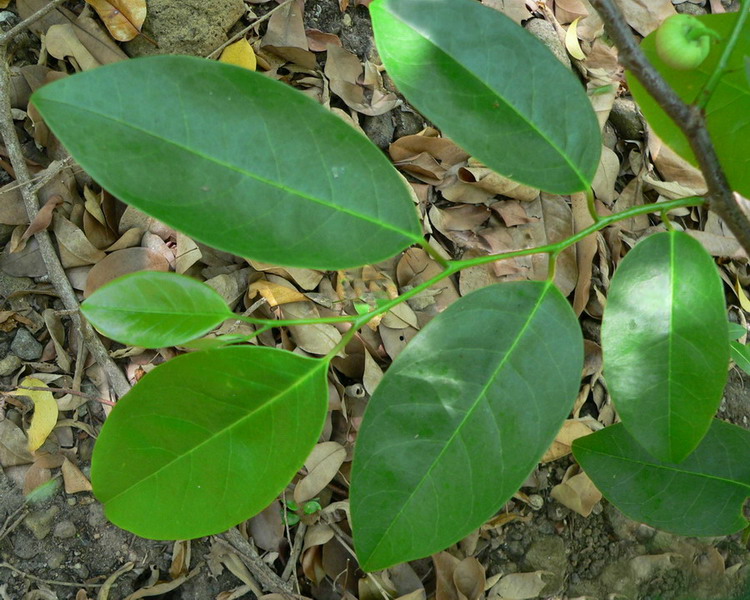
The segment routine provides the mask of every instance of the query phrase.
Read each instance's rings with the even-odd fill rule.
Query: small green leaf
[[[377,147],[315,101],[287,85],[243,68],[188,56],[159,56],[123,61],[65,78],[40,88],[32,98],[47,123],[79,163],[98,182],[117,197],[202,242],[232,253],[272,264],[323,269],[338,269],[379,262],[424,239],[408,186]]]
[[[480,526],[515,493],[551,443],[571,408],[577,392],[583,363],[583,338],[574,312],[558,290],[549,282],[520,282],[487,286],[463,297],[433,319],[396,358],[370,399],[357,440],[351,479],[351,511],[357,555],[361,568],[371,571],[432,554],[446,548]]]
[[[580,81],[537,39],[500,12],[472,0],[374,0],[370,7],[377,47],[388,72],[402,93],[426,116],[440,127],[442,131],[491,168],[516,181],[554,193],[565,194],[589,188],[599,163],[601,140],[597,119]]]
[[[632,519],[646,523],[656,528],[686,536],[721,536],[735,533],[749,524],[742,514],[742,505],[750,493],[750,432],[740,427],[714,419],[705,437],[692,454],[679,464],[661,461],[653,457],[629,435],[622,424],[613,425],[595,433],[578,439],[573,444],[573,455],[603,495],[619,509]]]
[[[750,196],[750,94],[750,88],[745,70],[745,57],[750,54],[750,21],[740,34],[738,43],[728,61],[727,68],[705,109],[706,124],[721,164],[733,189],[746,197]],[[729,39],[738,17],[737,12],[723,14],[703,15],[696,18],[719,34],[724,42],[712,45],[708,58],[697,68],[689,71],[679,70],[667,66],[658,56],[655,43],[656,33],[652,33],[643,40],[641,46],[647,57],[681,98],[688,104],[698,101],[704,86],[715,70],[726,43]],[[696,160],[687,140],[679,128],[648,93],[632,74],[627,72],[627,81],[630,89],[645,117],[658,136],[680,155],[697,165]]]
[[[105,506],[106,515],[113,523],[140,536],[153,539],[188,539],[219,533],[265,509],[286,486],[308,456],[321,433],[328,406],[326,375],[328,362],[270,348],[245,346],[218,349],[181,355],[148,373],[112,410],[96,443],[92,464],[92,482],[96,496]]]
[[[737,340],[744,335],[747,334],[747,329],[743,326],[737,323],[728,322],[729,332],[729,340]]]
[[[121,277],[98,289],[82,305],[81,310],[88,320],[105,335],[121,343],[148,348],[159,348],[177,345],[190,341],[212,330],[233,314],[221,296],[208,286],[194,279],[173,273],[150,271],[141,271]]]
[[[750,345],[744,345],[734,341],[730,343],[731,355],[732,360],[734,361],[738,368],[742,369],[746,373],[750,376]]]
[[[646,449],[661,460],[679,462],[695,449],[706,432],[720,403],[728,372],[729,348],[725,302],[720,276],[712,258],[695,239],[682,232],[666,232],[650,236],[636,245],[621,262],[612,280],[602,324],[602,344],[605,377],[614,403],[625,427]]]

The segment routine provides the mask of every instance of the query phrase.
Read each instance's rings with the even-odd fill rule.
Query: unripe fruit
[[[686,14],[676,14],[666,19],[656,31],[655,43],[657,55],[666,65],[679,70],[691,70],[696,68],[705,60],[709,53],[712,39],[720,39],[719,35],[694,16]]]

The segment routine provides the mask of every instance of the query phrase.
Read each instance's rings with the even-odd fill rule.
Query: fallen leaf
[[[146,248],[129,248],[113,252],[93,266],[89,273],[84,290],[84,297],[88,297],[99,288],[120,276],[143,270],[169,272],[169,264],[162,254]]]
[[[654,31],[666,18],[677,13],[671,0],[618,0],[618,4],[625,17],[625,21],[643,37]]]
[[[23,389],[18,389],[9,394],[16,396],[28,396],[34,404],[34,413],[32,417],[31,424],[27,432],[29,451],[34,452],[43,444],[57,423],[58,413],[58,406],[51,392]],[[19,386],[26,387],[46,387],[45,383],[35,377],[25,377]]]
[[[316,55],[309,50],[303,21],[304,7],[304,0],[293,0],[275,10],[268,22],[267,30],[262,39],[261,48],[268,50],[290,62],[295,63],[309,69],[315,69],[317,65]]]
[[[27,440],[21,429],[8,419],[5,419],[0,422],[0,466],[4,467],[9,467],[28,464],[33,462],[33,458],[29,450]]]
[[[330,441],[321,443],[315,446],[305,463],[308,473],[296,486],[294,492],[294,500],[300,504],[313,498],[331,482],[346,458],[346,449],[337,442]]]
[[[243,38],[238,41],[226,47],[223,51],[219,59],[220,62],[231,64],[248,69],[252,71],[256,71],[257,61],[253,48],[247,40]]]
[[[265,280],[258,280],[249,285],[247,292],[247,305],[252,304],[253,299],[258,295],[265,299],[269,306],[273,307],[294,302],[304,302],[308,300],[306,296],[297,290],[283,285]]]
[[[546,583],[543,577],[546,572],[544,570],[524,573],[513,573],[503,576],[491,589],[487,595],[487,600],[524,600],[538,597]]]
[[[281,545],[284,539],[285,529],[281,516],[281,505],[278,500],[274,500],[269,506],[250,520],[248,528],[255,544],[260,548],[266,551],[274,552],[279,551]]]
[[[568,508],[585,517],[590,515],[594,506],[601,500],[602,495],[583,471],[570,477],[566,476],[561,484],[554,486],[550,492],[550,496]]]
[[[578,60],[584,60],[586,57],[581,47],[578,39],[577,28],[580,17],[578,17],[571,22],[566,32],[565,39],[565,46],[570,56]]]
[[[94,9],[102,20],[114,39],[123,42],[129,41],[138,36],[147,13],[146,0],[86,0]]]
[[[459,600],[479,600],[483,595],[486,581],[485,574],[485,569],[477,559],[473,557],[467,557],[456,565],[453,575],[453,581],[457,591]]]
[[[92,491],[92,486],[90,482],[83,474],[78,467],[66,458],[61,467],[64,483],[64,489],[67,494],[73,494],[81,492],[88,492]]]
[[[95,68],[101,65],[78,38],[73,26],[69,23],[50,26],[45,37],[46,48],[50,55],[62,60],[67,59],[73,59],[80,70],[85,71]]]
[[[50,197],[44,205],[38,212],[34,219],[29,226],[24,232],[21,238],[22,242],[26,240],[37,233],[48,228],[51,223],[55,208],[64,202],[62,196],[55,194]]]

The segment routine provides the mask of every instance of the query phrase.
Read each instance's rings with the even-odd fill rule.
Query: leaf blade
[[[576,394],[583,359],[582,336],[571,308],[555,287],[547,282],[502,283],[475,291],[451,305],[414,338],[392,364],[370,400],[357,441],[351,481],[351,509],[357,555],[362,569],[373,570],[440,551],[479,526],[512,495],[536,464],[568,414]],[[546,360],[532,362],[553,365],[542,374],[529,372],[529,358],[541,351]],[[504,472],[499,478],[485,477],[490,464]],[[518,396],[528,400],[522,407],[515,401]],[[511,451],[521,440],[524,451]],[[526,418],[526,410],[533,412],[533,418]]]
[[[493,169],[516,181],[554,193],[571,193],[589,187],[597,170],[601,145],[598,123],[582,86],[538,40],[499,12],[469,0],[400,2],[396,0],[375,0],[370,6],[377,46],[389,74],[407,98],[450,137]],[[557,93],[547,94],[547,86],[552,86]],[[521,85],[519,73],[528,73]],[[544,163],[545,169],[535,167]]]
[[[52,129],[81,164],[95,179],[119,198],[200,241],[223,250],[272,264],[323,269],[336,269],[378,262],[423,239],[407,185],[375,146],[321,106],[290,87],[240,67],[183,56],[158,56],[116,63],[44,86],[32,99]],[[152,108],[175,106],[177,117],[154,117]]]
[[[327,411],[326,362],[271,348],[246,346],[225,348],[181,355],[150,372],[117,405],[105,423],[95,449],[92,464],[92,482],[95,494],[104,505],[109,520],[121,527],[150,539],[187,539],[218,533],[265,509],[299,469],[317,441]]]
[[[179,274],[153,271],[141,271],[121,277],[98,289],[82,304],[81,309],[86,318],[100,331],[112,339],[131,345],[147,348],[160,348],[178,345],[192,340],[212,330],[233,314],[221,296],[210,287],[191,278]]]

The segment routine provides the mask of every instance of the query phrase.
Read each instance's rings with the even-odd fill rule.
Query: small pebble
[[[66,556],[64,552],[60,550],[55,549],[55,550],[50,551],[47,557],[47,565],[52,569],[59,569],[65,561]]]
[[[36,340],[32,334],[26,328],[19,328],[11,345],[11,351],[19,358],[26,361],[34,361],[42,357],[43,348],[42,344]]]
[[[75,536],[77,532],[75,525],[71,521],[67,520],[64,520],[57,523],[54,528],[53,533],[54,537],[58,538],[63,539],[71,538]]]
[[[7,376],[11,375],[20,367],[22,363],[21,359],[13,354],[9,354],[0,360],[0,376]]]
[[[61,509],[57,506],[52,506],[46,509],[33,511],[25,517],[24,524],[29,531],[39,540],[44,539],[52,530],[52,524],[56,516]]]

